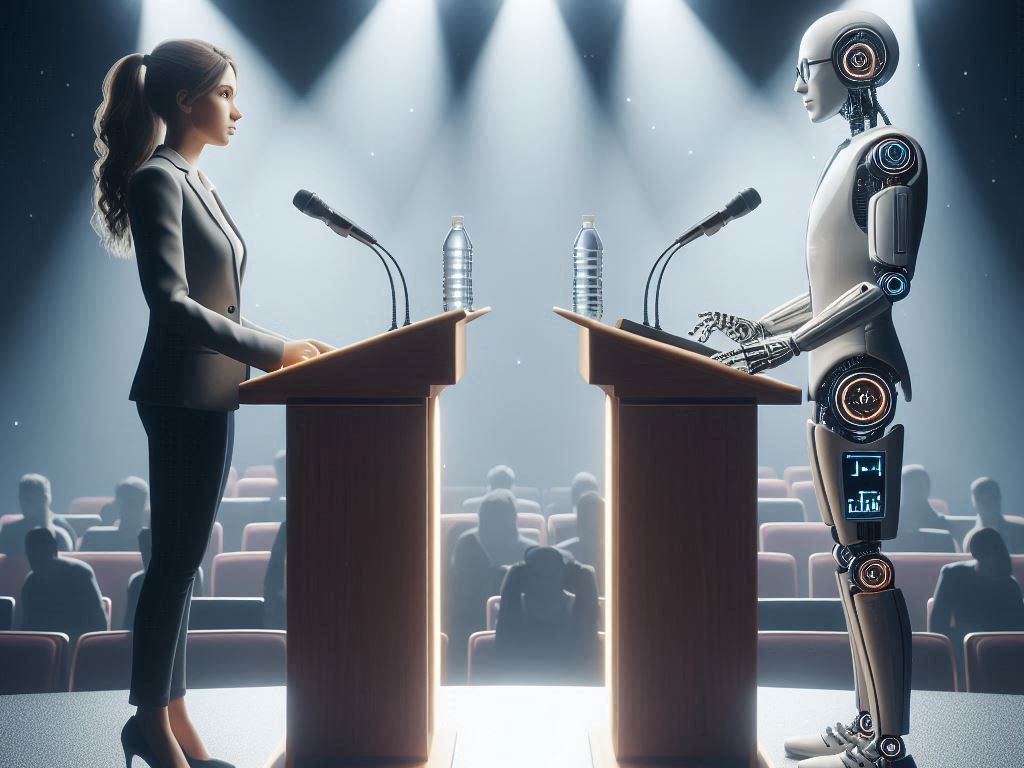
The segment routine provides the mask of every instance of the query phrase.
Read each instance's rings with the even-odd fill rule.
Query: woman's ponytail
[[[144,90],[143,70],[145,55],[129,54],[117,61],[107,73],[102,86],[103,100],[94,114],[94,148],[98,157],[93,169],[95,184],[92,224],[106,250],[115,257],[128,258],[132,252],[131,234],[127,217],[126,196],[128,180],[134,171],[145,162],[162,139],[163,121],[155,114],[147,103]]]

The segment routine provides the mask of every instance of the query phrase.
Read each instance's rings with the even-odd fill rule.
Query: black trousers
[[[141,590],[134,622],[132,674],[129,702],[137,706],[166,706],[170,700],[184,696],[187,627],[193,583],[205,553],[230,466],[233,444],[234,412],[206,411],[144,403],[136,404],[148,438],[151,504],[152,553]]]

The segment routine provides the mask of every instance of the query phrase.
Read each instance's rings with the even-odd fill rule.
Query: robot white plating
[[[840,114],[849,122],[851,137],[839,145],[820,178],[811,203],[806,242],[809,291],[754,321],[718,312],[703,312],[693,332],[702,342],[719,330],[742,346],[714,358],[751,374],[780,365],[803,352],[809,353],[809,389],[814,414],[807,426],[809,458],[821,512],[836,542],[833,552],[854,662],[857,711],[850,725],[840,723],[812,736],[788,739],[785,749],[805,768],[906,768],[916,766],[902,739],[908,733],[911,671],[911,629],[904,597],[896,585],[892,562],[880,552],[881,543],[897,536],[904,430],[894,422],[898,384],[909,402],[912,394],[908,367],[891,316],[892,304],[908,296],[924,221],[927,196],[927,174],[924,154],[914,138],[891,125],[878,100],[877,89],[892,77],[899,59],[897,41],[884,19],[864,11],[839,11],[818,19],[801,39],[795,92],[801,95],[812,122],[819,123]]]

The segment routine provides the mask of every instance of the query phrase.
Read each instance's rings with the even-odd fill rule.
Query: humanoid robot
[[[782,364],[803,352],[809,353],[809,395],[813,409],[807,428],[809,458],[821,513],[835,540],[836,575],[853,651],[857,709],[851,725],[839,723],[820,734],[787,740],[785,749],[805,768],[906,768],[916,766],[902,739],[908,733],[911,666],[911,630],[905,600],[896,583],[892,562],[880,552],[880,544],[897,534],[904,432],[902,425],[893,425],[898,383],[908,401],[912,398],[908,366],[891,319],[892,304],[908,296],[925,216],[927,177],[924,154],[914,138],[891,126],[875,91],[892,77],[898,61],[898,44],[889,25],[877,15],[861,11],[838,11],[816,20],[801,39],[795,91],[802,96],[811,121],[819,123],[839,114],[849,122],[851,137],[839,145],[821,176],[811,203],[806,239],[808,291],[755,321],[717,312],[703,312],[694,331],[703,343],[714,330],[723,332],[741,347],[713,356],[720,361],[753,374]]]

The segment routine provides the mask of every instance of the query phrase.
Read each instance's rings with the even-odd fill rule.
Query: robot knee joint
[[[906,755],[906,748],[902,737],[889,735],[890,736],[882,736],[877,743],[877,750],[885,759],[890,761],[900,759]]]
[[[848,567],[851,574],[851,580],[856,587],[864,592],[879,592],[893,587],[894,579],[894,569],[890,560],[876,551],[858,555],[853,558]]]

